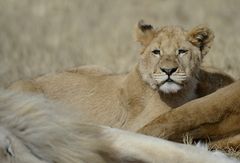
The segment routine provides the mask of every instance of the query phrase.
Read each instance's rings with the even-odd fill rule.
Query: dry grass
[[[11,82],[21,78],[33,77],[40,74],[63,69],[68,67],[86,64],[96,64],[105,66],[116,72],[123,72],[128,70],[137,60],[138,53],[136,43],[134,43],[132,36],[132,31],[133,27],[138,20],[142,18],[157,25],[177,24],[189,28],[202,23],[207,24],[216,32],[216,41],[209,55],[206,59],[206,63],[220,68],[233,75],[234,77],[239,78],[240,66],[240,34],[239,30],[240,24],[240,0],[205,0],[201,1],[195,0],[125,0],[23,0],[0,0],[0,82],[0,86],[6,86]]]
[[[202,144],[203,147],[206,148],[204,147],[209,148],[207,149],[211,151],[215,151],[217,150],[222,152],[228,156],[234,158],[238,158],[236,159],[240,160],[240,151],[235,149],[232,147],[225,147],[225,149],[222,149],[217,146],[208,147],[208,145],[206,144]],[[191,136],[188,135],[188,133],[184,135],[183,136],[183,143],[185,144],[196,145],[196,143]]]
[[[225,153],[227,156],[237,158],[239,161],[240,159],[240,151],[238,151],[232,148],[229,148],[225,151],[222,152]]]
[[[123,72],[128,70],[137,60],[138,54],[137,47],[132,38],[132,31],[133,27],[138,20],[143,18],[148,21],[157,25],[165,25],[172,24],[181,25],[187,28],[200,24],[208,24],[215,31],[216,37],[214,46],[205,60],[206,64],[215,66],[231,74],[236,78],[240,78],[240,23],[239,19],[240,15],[240,0],[135,0],[31,0],[0,0],[0,86],[4,87],[13,81],[23,78],[33,77],[40,74],[63,69],[67,67],[88,64],[96,64],[108,67],[116,72]]]

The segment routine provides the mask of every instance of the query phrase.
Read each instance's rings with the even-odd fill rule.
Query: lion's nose
[[[175,72],[177,72],[175,71],[179,68],[176,67],[174,68],[160,68],[161,70],[162,71],[166,73],[166,74],[170,76],[171,75]]]

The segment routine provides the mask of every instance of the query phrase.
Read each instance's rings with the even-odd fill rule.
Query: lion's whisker
[[[173,76],[186,76],[186,74],[184,73],[178,73],[176,74],[171,75]]]
[[[166,76],[166,74],[154,74],[151,76]]]

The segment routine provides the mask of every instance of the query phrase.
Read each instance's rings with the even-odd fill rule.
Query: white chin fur
[[[166,93],[175,93],[179,91],[179,90],[183,87],[175,83],[171,82],[167,82],[165,83],[162,85],[161,85],[159,89],[163,92]]]

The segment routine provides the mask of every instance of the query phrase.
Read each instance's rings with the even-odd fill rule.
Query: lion
[[[110,162],[123,163],[145,163],[158,162],[171,163],[180,162],[203,163],[207,162],[212,163],[216,162],[221,163],[238,163],[235,159],[226,157],[223,153],[216,151],[211,153],[205,149],[190,145],[179,144],[165,140],[139,134],[131,132],[93,124],[85,123],[85,114],[80,112],[74,113],[68,111],[68,107],[61,103],[44,98],[46,97],[36,95],[11,92],[4,90],[0,90],[0,162],[5,163],[78,163],[82,162],[99,163],[106,163]]]
[[[151,25],[147,24],[143,21],[139,21],[135,29],[136,39],[142,46],[139,56],[139,61],[129,73],[125,74],[115,74],[108,70],[95,67],[81,67],[60,72],[40,76],[30,80],[23,80],[14,83],[8,88],[17,91],[23,91],[43,94],[50,99],[57,100],[71,106],[68,112],[82,112],[88,117],[88,121],[94,123],[127,130],[135,132],[141,132],[148,135],[164,137],[169,134],[163,131],[159,134],[157,126],[161,126],[157,119],[162,116],[166,116],[179,110],[178,108],[186,105],[190,102],[194,102],[198,98],[204,97],[229,84],[235,82],[231,77],[224,73],[213,69],[206,68],[201,66],[202,61],[209,51],[214,39],[214,34],[211,29],[205,26],[198,26],[190,30],[186,30],[178,26],[166,26],[159,28],[155,28]],[[206,117],[194,116],[196,121],[208,118],[215,119],[206,114],[212,110],[208,110],[213,102],[209,100],[205,105]],[[180,113],[183,119],[187,119],[199,112],[195,108],[187,118],[183,112]],[[184,125],[179,127],[182,131],[186,132]],[[224,130],[221,130],[220,134],[224,134]],[[205,131],[205,137],[209,137]],[[214,136],[210,137],[214,141]],[[185,128],[190,130],[195,126],[191,128]],[[215,114],[219,115],[216,110]],[[188,108],[187,112],[190,112]],[[192,124],[195,124],[193,120]]]

